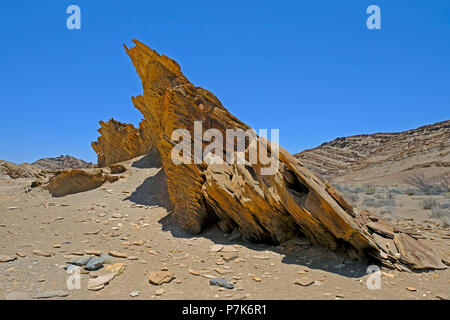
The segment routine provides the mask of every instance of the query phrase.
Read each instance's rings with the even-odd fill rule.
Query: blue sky
[[[2,1],[0,13],[1,48],[0,53],[0,114],[3,129],[0,138],[0,159],[16,162],[31,162],[40,158],[68,154],[95,162],[97,157],[89,144],[97,138],[98,121],[112,118],[137,125],[142,116],[132,105],[130,98],[142,93],[141,84],[129,59],[122,48],[122,43],[132,46],[131,39],[135,38],[179,62],[184,73],[194,84],[211,90],[233,114],[254,128],[280,128],[280,144],[292,153],[316,146],[332,139],[353,134],[400,131],[448,119],[450,114],[450,0],[331,1],[242,1],[100,1],[96,0],[48,1]],[[81,8],[82,30],[66,29],[66,7],[75,3]],[[366,26],[366,9],[371,3],[381,7],[381,30],[369,30]]]

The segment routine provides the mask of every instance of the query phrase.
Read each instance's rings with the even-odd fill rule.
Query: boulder
[[[117,177],[110,176],[100,169],[72,169],[63,171],[51,178],[45,186],[54,197],[60,197],[72,194],[88,191],[99,187],[107,181],[112,182],[116,181]]]

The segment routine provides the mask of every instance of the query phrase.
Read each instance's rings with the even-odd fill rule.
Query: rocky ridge
[[[92,163],[67,155],[61,155],[60,157],[50,158],[44,158],[36,161],[32,163],[32,165],[46,170],[59,170],[72,169],[89,168],[93,168],[95,165]]]
[[[445,121],[398,133],[382,133],[358,135],[338,138],[330,142],[325,143],[315,148],[303,151],[294,155],[308,168],[318,174],[330,179],[349,175],[371,177],[418,168],[424,168],[432,166],[450,168],[450,120]]]

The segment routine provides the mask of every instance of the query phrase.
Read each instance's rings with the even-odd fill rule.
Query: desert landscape
[[[275,160],[278,170],[272,175],[263,174],[265,165],[250,162],[251,144],[245,146],[245,164],[210,164],[204,159],[188,164],[174,163],[172,132],[179,127],[185,129],[189,141],[195,143],[194,121],[201,120],[205,129],[213,128],[223,133],[228,128],[248,130],[248,126],[229,113],[212,93],[194,85],[184,76],[178,63],[135,40],[135,47],[125,49],[142,82],[143,94],[131,99],[144,118],[138,127],[112,119],[100,122],[99,137],[92,145],[98,157],[97,165],[68,156],[41,159],[31,164],[17,164],[0,160],[0,288],[0,298],[10,300],[33,299],[208,299],[252,300],[257,299],[330,299],[447,300],[450,292],[450,120],[398,133],[379,133],[340,138],[294,155],[281,148]],[[274,154],[277,147],[261,137],[256,137],[256,142]],[[224,144],[224,155],[235,146]]]

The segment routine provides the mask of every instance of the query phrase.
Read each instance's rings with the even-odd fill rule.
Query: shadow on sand
[[[249,242],[243,239],[232,241],[215,225],[205,230],[200,235],[193,235],[186,232],[174,224],[170,213],[158,221],[162,224],[162,230],[170,232],[173,237],[187,239],[197,237],[204,237],[217,244],[230,245],[238,244],[256,251],[270,251],[275,252],[283,256],[282,263],[291,264],[308,267],[310,269],[317,269],[347,277],[354,278],[358,278],[368,274],[366,272],[368,265],[359,261],[353,261],[346,255],[342,253],[332,251],[326,248],[318,246],[313,246],[309,248],[299,248],[293,252],[287,252],[280,246],[273,246],[265,244],[257,244]],[[126,199],[136,204],[148,206],[158,206],[164,208],[170,212],[171,206],[167,189],[166,174],[162,168],[157,174],[144,180],[142,184]],[[132,166],[140,169],[160,168],[160,160],[155,158],[154,154],[150,154],[133,163]]]

